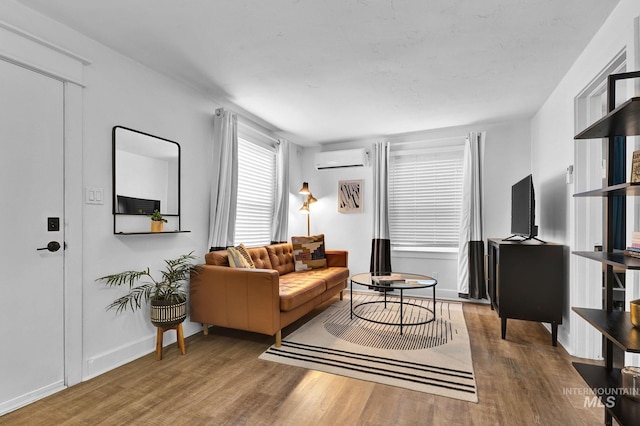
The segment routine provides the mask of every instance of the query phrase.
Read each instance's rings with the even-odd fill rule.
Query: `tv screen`
[[[532,175],[529,175],[512,186],[511,222],[511,232],[513,235],[527,237],[535,237],[537,234],[537,228],[535,225],[535,199]]]
[[[116,213],[127,214],[152,214],[156,210],[160,211],[160,200],[144,199],[117,195],[117,209]]]

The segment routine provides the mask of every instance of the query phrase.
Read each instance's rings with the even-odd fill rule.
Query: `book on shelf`
[[[631,237],[631,242],[629,243],[628,250],[634,251],[635,250],[640,250],[640,232],[636,231],[633,231]]]
[[[630,182],[633,183],[640,183],[640,151],[634,151],[632,157],[631,177]]]
[[[389,286],[395,284],[401,284],[406,283],[406,280],[404,279],[388,280],[382,279],[375,282],[375,283],[382,286]]]
[[[640,251],[636,250],[624,250],[623,253],[624,255],[636,258],[640,258]]]
[[[371,276],[372,280],[397,280],[402,279],[401,275],[396,273],[391,273],[387,275],[373,275]]]
[[[374,283],[382,285],[389,285],[395,283],[403,283],[406,281],[398,274],[393,274],[393,273],[389,275],[382,275],[372,276],[371,278]]]
[[[406,283],[409,285],[435,285],[436,281],[432,279],[430,280],[406,280]]]

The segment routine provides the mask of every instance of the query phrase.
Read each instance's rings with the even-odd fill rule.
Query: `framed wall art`
[[[338,212],[344,213],[363,212],[363,180],[342,180],[338,182]]]

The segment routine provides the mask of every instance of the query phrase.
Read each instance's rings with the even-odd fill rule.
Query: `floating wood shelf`
[[[601,395],[601,400],[606,409],[616,420],[621,425],[632,425],[637,424],[637,419],[640,418],[640,403],[622,395],[616,395],[622,390],[620,369],[613,369],[609,372],[605,367],[594,365],[574,362],[573,366],[596,395]],[[606,394],[605,390],[611,390],[612,392]],[[584,397],[590,398],[591,394]]]
[[[192,231],[185,230],[181,230],[179,231],[173,231],[153,232],[148,231],[146,232],[115,232],[115,235],[145,235],[164,234],[171,234],[184,233],[188,233]]]
[[[640,196],[640,183],[622,183],[619,184],[603,188],[574,194],[574,197],[595,197],[618,196]]]
[[[593,139],[616,136],[629,136],[640,135],[640,97],[633,97],[619,106],[575,136],[575,139]]]
[[[574,251],[573,254],[620,268],[628,270],[640,270],[640,258],[625,255],[621,252],[583,251]]]
[[[613,311],[609,313],[602,309],[594,309],[573,307],[572,310],[585,320],[620,348],[625,351],[636,353],[640,353],[640,329],[633,327],[630,318],[630,313],[622,311]]]

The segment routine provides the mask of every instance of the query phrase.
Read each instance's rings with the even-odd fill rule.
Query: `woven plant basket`
[[[154,326],[159,327],[163,327],[175,325],[182,323],[185,319],[187,314],[187,301],[179,302],[173,302],[165,300],[155,300],[151,299],[151,321]]]

